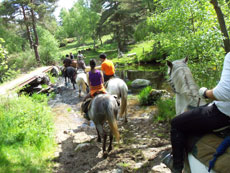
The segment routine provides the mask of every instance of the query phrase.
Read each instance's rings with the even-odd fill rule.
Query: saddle
[[[221,143],[226,137],[230,136],[230,127],[227,127],[227,128],[220,130],[207,134],[200,136],[196,136],[190,137],[188,141],[187,142],[187,151],[192,153],[195,158],[196,158],[203,163],[208,167],[210,166],[210,161],[214,159],[214,155],[217,151],[217,148],[219,148]],[[213,168],[216,171],[221,173],[225,173],[229,171],[230,169],[229,161],[230,157],[230,150],[228,149],[219,157],[217,159]]]
[[[83,102],[82,102],[81,106],[81,110],[82,112],[87,113],[91,105],[92,98],[88,98]]]
[[[91,97],[89,98],[87,98],[81,105],[81,111],[87,114],[87,113],[90,108],[92,99],[94,98]],[[96,95],[103,94],[103,92],[97,91],[99,92],[95,92],[93,96],[95,97]]]
[[[85,113],[86,115],[87,113],[90,108],[92,101],[93,98],[87,98],[81,105],[81,111]],[[114,99],[115,98],[118,105],[119,107],[120,105],[120,101],[116,95],[113,95]],[[96,95],[103,94],[105,94],[101,92],[97,92],[94,94],[94,98]],[[87,117],[84,118],[89,119]]]

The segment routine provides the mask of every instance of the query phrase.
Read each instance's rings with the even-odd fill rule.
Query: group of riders
[[[208,105],[198,107],[189,111],[187,111],[175,117],[171,122],[171,133],[172,153],[170,161],[166,165],[171,168],[172,172],[177,173],[182,173],[184,165],[184,161],[185,143],[188,134],[196,134],[207,133],[222,127],[229,126],[230,120],[230,76],[229,78],[230,70],[230,52],[225,56],[224,63],[221,78],[217,86],[213,89],[208,89],[204,87],[200,88],[199,93],[200,97],[213,99],[215,101]],[[90,66],[90,70],[87,74],[87,78],[90,90],[90,91],[84,99],[91,98],[95,97],[97,94],[106,93],[105,84],[109,79],[115,75],[115,68],[113,62],[107,59],[107,58],[105,53],[98,55],[101,61],[101,65],[100,70],[96,69],[96,59],[91,59],[89,64]],[[77,57],[77,70],[81,69],[85,71],[86,68],[84,60],[84,56],[79,51]],[[68,56],[63,62],[65,67],[71,66],[73,60]],[[196,128],[194,131],[194,126]]]
[[[81,52],[79,50],[78,52],[77,59],[77,63],[75,59],[74,61],[74,57],[71,52],[69,57],[69,55],[66,55],[66,57],[63,62],[64,67],[65,69],[72,66],[74,68],[76,68],[76,71],[81,70],[83,70],[85,74],[86,72],[87,77],[87,81],[89,86],[90,92],[85,96],[86,97],[82,100],[85,101],[89,98],[92,98],[99,94],[104,94],[106,93],[105,84],[110,78],[115,77],[115,68],[113,63],[111,60],[107,59],[107,57],[105,53],[100,54],[99,57],[101,62],[101,66],[99,69],[101,70],[96,69],[96,61],[95,59],[91,59],[89,63],[90,67],[90,70],[87,74],[86,71],[86,65],[84,60],[85,58]],[[76,79],[77,71],[76,74],[74,77],[74,79]],[[72,58],[71,56],[72,54]]]

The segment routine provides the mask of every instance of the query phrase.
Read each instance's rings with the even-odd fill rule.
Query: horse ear
[[[188,61],[188,56],[185,56],[187,57],[183,59],[185,60],[183,60],[186,65]]]
[[[168,66],[171,68],[173,67],[173,66],[172,62],[167,60],[168,61],[166,61]]]

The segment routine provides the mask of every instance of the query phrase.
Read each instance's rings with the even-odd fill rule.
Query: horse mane
[[[199,95],[198,91],[199,89],[196,83],[195,82],[191,72],[188,66],[184,63],[182,64],[176,64],[173,66],[173,70],[170,76],[170,80],[169,80],[172,86],[173,86],[176,93],[176,94],[180,94],[185,96],[190,101],[189,105],[195,107],[197,107],[197,104],[199,99]],[[202,99],[201,101],[203,101],[200,103],[204,104],[205,103]]]

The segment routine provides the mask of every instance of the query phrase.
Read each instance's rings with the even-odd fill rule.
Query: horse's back
[[[122,92],[126,92],[123,94],[127,94],[128,90],[128,88],[126,84],[122,79],[118,78],[113,78],[109,80],[108,83],[106,90],[111,94],[119,95],[118,94],[118,93]]]
[[[77,75],[77,79],[76,80],[78,81],[83,80],[86,84],[87,82],[88,84],[87,79],[86,73],[82,72],[83,73],[78,73]]]
[[[95,123],[99,122],[104,121],[109,118],[107,117],[109,116],[116,116],[118,109],[118,107],[116,99],[112,95],[108,94],[100,94],[93,98],[89,112],[90,119],[92,119]]]

